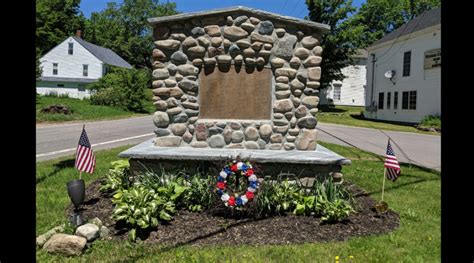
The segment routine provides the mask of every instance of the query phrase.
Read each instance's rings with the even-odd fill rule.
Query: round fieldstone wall
[[[228,148],[245,149],[292,150],[315,150],[317,133],[316,127],[317,122],[316,118],[321,71],[322,49],[320,45],[321,33],[316,30],[256,16],[238,15],[228,15],[185,20],[168,23],[155,24],[153,32],[155,47],[152,52],[153,62],[153,99],[156,110],[154,117],[156,138],[155,145],[165,147]],[[255,69],[271,68],[273,76],[271,119],[265,120],[213,120],[199,119],[200,104],[207,103],[199,98],[199,78],[203,70],[209,72],[232,66]]]

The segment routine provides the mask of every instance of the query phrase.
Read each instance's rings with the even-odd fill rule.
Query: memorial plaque
[[[272,91],[271,89],[272,79],[272,73],[271,69],[265,68],[247,73],[245,67],[235,69],[232,65],[229,71],[221,72],[217,67],[211,74],[207,74],[202,70],[199,77],[200,81],[199,101],[200,99],[200,119],[247,119],[252,120],[271,119],[271,113]]]
[[[441,49],[439,48],[440,49],[435,49],[427,51],[424,54],[424,69],[429,69],[442,66],[441,65]]]

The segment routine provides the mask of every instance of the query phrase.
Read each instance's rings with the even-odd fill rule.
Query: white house
[[[367,54],[367,50],[360,49],[352,56],[353,64],[341,69],[341,73],[346,77],[341,81],[332,81],[329,87],[320,91],[320,104],[325,105],[332,104],[336,105],[355,106],[365,106],[365,94],[366,76]]]
[[[426,115],[441,115],[441,9],[437,8],[423,13],[406,24],[372,44],[368,49],[369,56],[367,69],[366,108],[364,115],[366,118],[373,119],[412,123],[419,123]]]
[[[40,58],[40,66],[42,69],[42,75],[36,85],[36,89],[39,94],[54,94],[59,95],[66,94],[70,97],[77,98],[82,98],[90,96],[89,91],[85,89],[86,85],[97,80],[107,73],[111,66],[116,66],[130,69],[132,66],[111,50],[93,44],[81,39],[80,31],[74,36],[69,37]]]

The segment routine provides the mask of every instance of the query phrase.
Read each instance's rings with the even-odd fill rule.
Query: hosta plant
[[[117,161],[111,162],[111,166],[112,166],[109,170],[106,175],[105,180],[100,188],[101,191],[105,192],[110,191],[115,192],[120,189],[126,189],[131,185],[128,178],[129,174],[129,168],[130,166],[128,160],[119,160]]]

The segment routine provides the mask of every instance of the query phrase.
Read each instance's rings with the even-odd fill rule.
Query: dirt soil
[[[323,224],[319,218],[308,216],[298,216],[291,214],[278,216],[254,218],[244,217],[225,217],[213,211],[205,211],[197,213],[181,210],[175,215],[172,221],[163,223],[151,232],[144,233],[137,235],[146,243],[158,243],[169,246],[178,246],[188,244],[195,246],[212,245],[234,245],[245,244],[249,245],[309,243],[333,241],[344,241],[351,237],[385,234],[395,230],[399,225],[399,215],[390,209],[380,217],[373,208],[376,201],[369,197],[367,193],[353,185],[345,183],[354,194],[357,205],[357,213],[351,214],[347,220],[333,224]],[[119,224],[110,219],[113,208],[110,196],[99,191],[102,178],[89,185],[86,191],[86,200],[82,208],[82,212],[85,220],[97,217],[111,230],[114,239],[122,240],[127,238],[127,229],[125,225]],[[72,213],[73,206],[66,209],[66,214]]]

